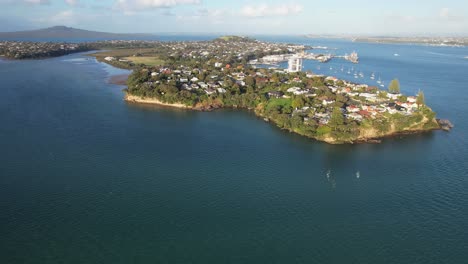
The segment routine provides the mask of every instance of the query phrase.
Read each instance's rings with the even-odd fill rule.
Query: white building
[[[303,63],[303,62],[302,58],[296,57],[291,57],[288,61],[288,72],[298,72],[302,71]]]

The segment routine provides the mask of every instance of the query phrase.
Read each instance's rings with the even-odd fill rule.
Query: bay
[[[333,146],[282,131],[245,111],[224,110],[206,113],[132,104],[123,101],[122,87],[107,83],[110,76],[126,73],[78,54],[45,60],[23,61],[0,61],[1,94],[0,99],[0,259],[2,263],[465,263],[468,256],[468,123],[467,62],[468,49],[403,45],[382,45],[292,37],[261,37],[270,40],[335,47],[338,54],[357,50],[362,62],[356,66],[336,59],[328,64],[306,63],[306,70],[354,80],[340,69],[352,67],[366,76],[361,82],[374,83],[368,78],[372,71],[386,82],[399,77],[403,92],[413,94],[422,88],[427,102],[441,117],[451,120],[457,126],[450,133],[438,132],[385,139],[382,144]]]

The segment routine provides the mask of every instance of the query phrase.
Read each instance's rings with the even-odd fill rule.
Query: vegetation
[[[108,41],[83,44],[88,49],[102,49],[107,51],[92,54],[97,60],[105,62],[117,67],[133,69],[133,73],[128,78],[127,94],[143,98],[153,98],[165,104],[182,104],[196,110],[209,110],[226,107],[249,109],[283,129],[309,137],[333,143],[352,142],[407,131],[427,130],[437,128],[434,112],[424,104],[424,95],[421,91],[416,98],[400,95],[396,98],[390,94],[400,94],[400,86],[398,80],[393,80],[389,87],[389,93],[367,86],[315,75],[310,72],[288,73],[284,71],[251,67],[248,61],[274,54],[285,54],[304,51],[305,47],[275,43],[267,43],[241,37],[229,36],[212,41],[188,42],[122,41]]]
[[[395,94],[399,94],[400,92],[400,84],[398,80],[399,79],[395,79],[390,82],[389,87],[388,89],[390,93]]]
[[[417,95],[417,99],[416,103],[420,105],[425,105],[425,98],[424,94],[420,89]]]

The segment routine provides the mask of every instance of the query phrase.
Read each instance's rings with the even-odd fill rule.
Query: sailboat
[[[375,74],[373,73],[372,72],[370,79],[374,80],[375,78]]]
[[[377,82],[379,84],[383,83],[382,82],[380,76]]]

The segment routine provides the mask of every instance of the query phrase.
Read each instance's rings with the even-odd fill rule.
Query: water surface
[[[206,113],[130,104],[123,101],[122,86],[108,84],[108,76],[125,73],[77,54],[54,59],[27,61],[0,61],[1,93],[0,100],[0,259],[3,263],[465,263],[468,258],[468,119],[464,116],[468,111],[468,70],[467,49],[365,44],[300,39],[315,45],[336,46],[339,52],[359,51],[362,63],[354,66],[358,71],[379,73],[385,81],[398,76],[405,93],[425,92],[427,101],[440,116],[451,120],[457,127],[450,133],[439,132],[388,139],[381,144],[332,146],[282,131],[245,111],[224,110]],[[335,60],[318,70],[315,63],[306,63],[307,68],[343,78],[347,75],[334,69],[353,66]]]

